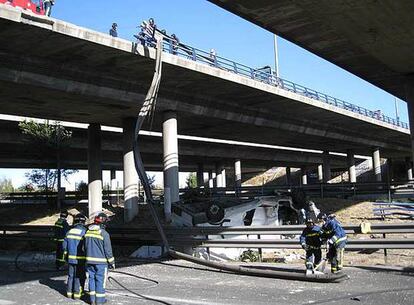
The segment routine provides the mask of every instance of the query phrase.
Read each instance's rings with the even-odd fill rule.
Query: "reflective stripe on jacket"
[[[89,264],[110,264],[114,263],[114,258],[112,252],[112,248],[109,234],[107,232],[103,227],[94,224],[90,226],[85,235],[85,241],[86,263]]]
[[[55,222],[54,227],[54,240],[62,243],[69,229],[69,225],[66,219],[64,218],[60,218]]]
[[[86,227],[81,224],[76,224],[73,228],[69,230],[64,240],[63,245],[64,257],[67,257],[68,264],[76,264],[80,263],[81,264],[85,263],[85,258],[86,260],[84,249],[84,236],[86,232]]]
[[[328,218],[325,223],[322,227],[322,233],[323,237],[331,241],[333,245],[334,244],[338,244],[342,241],[346,241],[346,234],[340,223],[334,218]]]
[[[310,228],[306,227],[303,231],[300,237],[300,242],[301,244],[305,244],[311,248],[313,249],[317,249],[321,247],[322,242],[321,241],[321,229],[318,225],[314,225]]]

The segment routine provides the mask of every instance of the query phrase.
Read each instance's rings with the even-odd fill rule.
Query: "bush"
[[[259,255],[258,251],[254,251],[250,249],[245,251],[240,255],[239,260],[243,262],[257,262],[261,259],[259,259]]]

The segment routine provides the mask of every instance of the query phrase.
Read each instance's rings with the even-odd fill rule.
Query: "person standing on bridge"
[[[335,273],[339,271],[343,268],[343,263],[344,251],[347,241],[347,237],[345,231],[340,223],[336,218],[335,215],[331,215],[327,216],[325,213],[320,213],[317,218],[325,221],[321,228],[321,236],[322,240],[327,240],[328,244],[328,248],[327,257],[331,264],[331,272]]]
[[[63,267],[65,263],[63,247],[64,238],[69,230],[69,225],[67,221],[68,212],[63,210],[60,214],[60,216],[54,225],[54,237],[53,239],[56,243],[56,256],[55,261],[56,269],[59,270]]]
[[[90,226],[85,235],[86,268],[89,276],[89,288],[90,302],[97,305],[106,303],[105,288],[107,273],[107,268],[114,269],[115,267],[115,263],[113,255],[110,237],[108,233],[105,229],[105,224],[108,220],[106,213],[99,213],[94,219],[94,224]]]
[[[109,31],[109,35],[113,37],[118,37],[117,28],[118,24],[117,26],[117,23],[113,23],[111,29]]]
[[[67,233],[63,243],[63,248],[65,260],[67,261],[69,266],[68,270],[67,289],[67,298],[79,299],[82,297],[86,278],[85,269],[84,237],[86,230],[85,224],[86,222],[86,217],[79,213],[74,218],[74,226]]]
[[[55,3],[55,0],[44,0],[43,3],[45,14],[46,16],[50,17],[51,13],[52,7]]]
[[[306,226],[302,233],[300,237],[300,243],[302,247],[306,252],[306,275],[312,274],[316,266],[318,266],[321,260],[322,254],[321,247],[322,243],[321,238],[321,229],[317,224],[316,226],[314,222],[310,217],[305,220]]]
[[[175,55],[177,54],[178,47],[179,45],[179,41],[178,37],[174,34],[172,34],[171,37],[171,43],[170,41],[171,45],[170,44],[171,48],[171,53]]]

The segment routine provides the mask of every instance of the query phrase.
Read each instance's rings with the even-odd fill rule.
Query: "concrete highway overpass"
[[[305,168],[309,170],[315,170],[317,166],[323,163],[323,157],[321,153],[232,144],[227,144],[205,141],[188,140],[180,137],[178,141],[180,172],[198,172],[200,164],[204,172],[215,172],[218,165],[225,167],[228,174],[234,174],[234,164],[237,159],[241,161],[242,181],[275,166],[297,168]],[[0,120],[0,168],[56,168],[56,155],[45,155],[38,147],[34,147],[30,139],[22,134],[17,121]],[[72,136],[62,153],[62,163],[64,168],[79,169],[88,169],[87,155],[88,147],[88,138],[87,129],[65,127],[72,132]],[[123,170],[123,137],[122,131],[102,131],[102,170]],[[163,149],[161,136],[142,135],[141,146],[145,168],[151,171],[163,171]],[[332,171],[342,171],[347,169],[347,161],[346,157],[331,155],[330,160]],[[364,159],[356,159],[357,164]]]
[[[407,102],[412,136],[414,132],[414,28],[412,24],[412,17],[414,9],[414,2],[409,0],[400,0],[362,1],[356,0],[340,1],[318,0],[280,0],[276,1],[268,0],[253,1],[245,0],[209,0],[209,1],[274,33],[335,64]],[[414,140],[410,144],[414,149]]]
[[[347,103],[289,82],[280,83],[256,78],[254,69],[220,58],[220,65],[208,61],[206,53],[187,47],[179,55],[163,52],[163,74],[156,111],[146,129],[164,132],[163,142],[176,141],[177,131],[172,128],[165,131],[164,125],[169,122],[177,122],[178,134],[292,147],[321,150],[327,155],[329,151],[348,153],[349,171],[354,167],[354,154],[369,155],[374,152],[374,166],[378,171],[380,155],[387,158],[407,157],[411,153],[408,129],[383,117],[379,119],[373,117],[368,110]],[[88,164],[90,195],[90,202],[99,201],[101,180],[100,125],[124,127],[130,134],[132,129],[131,120],[136,116],[152,79],[154,67],[155,49],[143,46],[55,19],[33,15],[0,5],[0,113],[85,123],[90,123],[88,138]],[[178,201],[178,162],[174,165],[177,177],[169,187],[174,190],[173,201]],[[133,168],[133,158],[130,150],[127,159],[124,155],[124,169]],[[330,166],[328,158],[324,158],[324,179],[329,176]],[[132,172],[129,181],[136,181],[136,177]],[[377,180],[381,180],[381,172],[376,172]],[[249,73],[242,75],[240,69]],[[178,149],[172,154],[178,156]]]
[[[103,124],[110,126],[122,126],[123,118],[136,114],[150,83],[153,72],[155,51],[151,48],[137,47],[135,53],[133,43],[58,20],[33,16],[2,6],[0,13],[0,73],[1,97],[0,113],[47,118],[68,121]],[[163,119],[162,112],[169,110],[176,111],[178,116],[178,130],[180,134],[321,150],[343,152],[353,150],[355,154],[369,155],[374,147],[379,148],[383,157],[402,157],[410,154],[409,130],[293,92],[286,89],[268,84],[193,60],[165,53],[160,96],[152,128],[160,132]]]
[[[400,98],[406,101],[406,92],[404,86],[408,76],[414,74],[414,29],[412,25],[412,16],[414,9],[414,2],[409,0],[392,0],[370,1],[351,0],[343,1],[315,0],[262,0],[258,1],[242,0],[209,0],[209,1],[278,35],[337,65]]]

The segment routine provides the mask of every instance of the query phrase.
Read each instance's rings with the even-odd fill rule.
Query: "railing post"
[[[196,52],[195,48],[192,48],[192,58],[195,62],[197,58],[196,56]]]
[[[384,260],[385,264],[388,264],[387,250],[388,249],[384,248]],[[386,235],[387,234],[383,233],[383,238],[386,239]]]
[[[237,75],[238,74],[238,70],[236,62],[233,62],[234,71]]]
[[[258,248],[259,262],[262,262],[263,259],[262,254],[262,248]],[[261,235],[257,235],[258,240],[262,239],[261,238]]]

